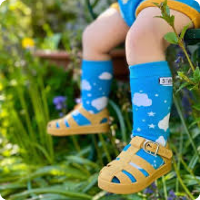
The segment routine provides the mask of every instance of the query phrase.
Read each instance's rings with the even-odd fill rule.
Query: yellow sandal
[[[171,171],[172,152],[168,147],[165,147],[155,142],[136,136],[131,140],[130,145],[127,151],[123,151],[117,158],[117,159],[108,164],[107,166],[102,169],[98,178],[98,186],[102,189],[112,193],[121,194],[132,194],[140,191],[144,189],[154,182],[154,181]],[[154,156],[158,155],[164,160],[164,164],[157,169],[156,169],[148,162],[136,154],[141,148],[146,152]],[[130,177],[126,175],[123,171],[124,171],[131,176],[136,180],[134,183],[131,181]],[[149,174],[146,177],[139,169],[143,169]],[[119,183],[112,182],[113,178],[117,178],[119,181]],[[138,168],[134,167],[130,164],[133,163],[140,167]]]
[[[109,113],[107,109],[106,108],[100,112],[96,114],[93,114],[84,109],[82,105],[81,104],[77,106],[76,105],[75,110],[74,110],[64,117],[60,119],[56,120],[50,121],[47,126],[47,133],[56,136],[67,136],[71,135],[88,134],[105,133],[109,131]],[[79,125],[77,121],[72,116],[77,114],[79,114],[86,119],[87,119],[88,123],[84,125]]]

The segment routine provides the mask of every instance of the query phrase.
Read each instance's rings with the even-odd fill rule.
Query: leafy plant
[[[168,33],[164,38],[173,44],[168,52],[168,60],[173,65],[174,83],[175,88],[174,101],[176,109],[172,109],[170,144],[174,152],[174,168],[170,173],[158,180],[147,189],[137,194],[129,195],[121,195],[109,194],[104,191],[100,191],[97,185],[97,179],[100,169],[111,160],[115,158],[128,141],[132,130],[132,114],[129,88],[128,83],[114,82],[109,103],[111,127],[110,133],[103,135],[93,135],[62,138],[52,138],[46,134],[46,125],[49,119],[54,119],[72,110],[75,104],[75,100],[79,95],[78,87],[80,71],[80,59],[78,55],[80,51],[81,27],[76,35],[77,26],[73,19],[68,19],[72,24],[70,31],[63,31],[49,22],[50,17],[49,10],[53,9],[53,14],[57,15],[56,7],[62,10],[63,0],[44,2],[25,0],[4,1],[4,10],[0,9],[1,17],[0,37],[4,39],[0,40],[1,59],[0,70],[0,193],[5,199],[18,200],[59,200],[63,199],[78,200],[82,199],[103,200],[146,200],[153,199],[168,200],[195,199],[200,194],[200,176],[199,172],[200,164],[199,158],[200,150],[199,87],[199,70],[197,66],[198,57],[194,50],[190,55],[185,47],[183,37],[187,28],[186,26],[180,36],[175,33]],[[24,38],[35,36],[38,40],[28,42],[30,46],[51,49],[64,48],[70,52],[71,61],[67,71],[31,56],[30,48],[22,49],[21,42]],[[171,14],[166,1],[156,5],[163,11],[160,17],[174,25],[174,18]],[[51,45],[49,42],[53,36],[62,31],[61,38],[56,39]],[[91,1],[92,9],[98,6],[98,1]],[[62,14],[55,18],[55,21],[63,19]],[[66,8],[71,10],[76,2],[72,2],[72,7]],[[35,10],[39,2],[40,10]],[[25,22],[19,24],[19,19]],[[176,47],[180,42],[181,48]],[[42,18],[47,11],[47,16]],[[70,5],[69,1],[64,5]],[[41,13],[43,6],[45,11]],[[90,14],[87,20],[91,20]],[[66,21],[62,21],[63,27]],[[106,1],[105,4],[112,3]],[[42,26],[42,30],[37,28]],[[54,97],[63,97],[58,99]],[[189,62],[188,58],[192,58]]]

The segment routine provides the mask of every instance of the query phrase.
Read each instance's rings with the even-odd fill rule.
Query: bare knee
[[[108,59],[109,57],[109,50],[106,46],[101,44],[101,40],[104,38],[101,38],[97,37],[97,34],[98,28],[94,21],[93,23],[86,27],[83,33],[82,38],[83,55],[84,59],[91,59],[95,60],[104,59]]]
[[[136,24],[132,26],[127,35],[126,42],[126,51],[127,61],[129,65],[139,64],[141,63],[152,62],[165,59],[165,49],[166,49],[168,45],[164,40],[163,38],[165,34],[160,30],[161,28],[158,23],[156,23],[152,20],[146,20],[150,22],[147,23],[147,22],[143,25],[141,25],[137,23]]]
[[[93,24],[91,24],[87,26],[84,31],[82,35],[82,41],[83,49],[86,50],[96,48],[96,41],[94,35],[95,35],[95,31],[93,27]]]
[[[127,59],[129,65],[132,65],[142,63],[158,61],[165,59],[165,50],[169,44],[164,39],[164,35],[169,32],[173,31],[171,27],[162,19],[154,17],[162,15],[160,9],[154,7],[150,7],[143,10],[138,16],[135,22],[132,26],[127,35],[126,41],[126,45]],[[180,33],[184,26],[190,23],[191,19],[184,14],[174,10],[171,10],[171,14],[175,16],[175,26],[178,34]]]

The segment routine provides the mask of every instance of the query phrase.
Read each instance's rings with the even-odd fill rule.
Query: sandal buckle
[[[143,150],[147,153],[151,155],[156,156],[158,153],[158,149],[159,151],[160,144],[156,142],[148,140],[146,140],[143,144]],[[146,149],[146,146],[149,142],[157,145],[155,153],[151,152],[151,151]]]

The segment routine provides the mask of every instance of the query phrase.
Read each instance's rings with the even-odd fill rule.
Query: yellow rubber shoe
[[[75,135],[88,134],[92,134],[105,133],[109,131],[109,113],[107,109],[106,108],[98,113],[97,114],[93,114],[84,109],[82,105],[81,104],[77,106],[76,105],[75,110],[74,110],[64,117],[56,120],[50,121],[47,126],[47,133],[56,136],[66,136]],[[75,119],[73,117],[73,113],[78,113],[88,121],[87,125],[79,125]]]
[[[118,158],[110,163],[105,167],[101,171],[98,178],[98,186],[102,189],[112,193],[121,194],[132,194],[140,191],[144,189],[150,185],[156,180],[162,176],[168,173],[171,169],[172,151],[167,147],[162,146],[159,144],[149,140],[136,136],[131,140],[130,145],[127,151],[122,151]],[[135,154],[141,149],[142,149],[151,155],[157,156],[158,155],[164,160],[164,164],[157,169],[156,169],[148,162]],[[145,170],[149,174],[146,177],[139,169]],[[132,176],[137,181],[132,182],[129,176]],[[120,182],[118,183],[112,182],[115,177]],[[137,168],[132,166],[131,163],[133,163],[139,167]],[[130,175],[128,176],[122,171],[127,171],[125,172]]]

